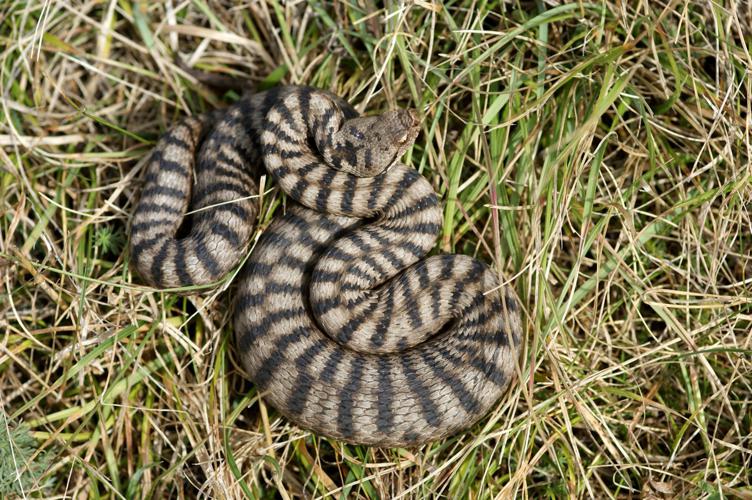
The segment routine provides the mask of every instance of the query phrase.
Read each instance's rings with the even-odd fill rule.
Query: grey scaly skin
[[[509,287],[500,287],[496,274],[480,261],[459,254],[426,257],[441,226],[441,210],[436,194],[424,178],[398,160],[418,135],[419,123],[413,111],[397,110],[373,117],[358,117],[351,107],[332,94],[304,87],[282,87],[246,97],[215,118],[186,120],[161,139],[147,169],[147,181],[134,220],[131,239],[133,262],[146,281],[162,287],[201,284],[217,279],[238,263],[248,248],[255,211],[252,169],[262,164],[288,196],[301,203],[273,222],[258,242],[240,278],[235,307],[234,324],[238,352],[250,376],[267,401],[294,422],[315,432],[350,442],[382,446],[412,446],[446,437],[471,425],[488,412],[513,379],[522,329],[517,301]],[[220,204],[193,214],[192,231],[182,239],[174,237],[191,193],[183,172],[191,172],[194,155],[197,159],[193,209]]]

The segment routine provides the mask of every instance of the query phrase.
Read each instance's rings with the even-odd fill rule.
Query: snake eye
[[[364,140],[365,138],[364,134],[361,131],[354,127],[350,127],[350,132],[351,136],[358,140]]]

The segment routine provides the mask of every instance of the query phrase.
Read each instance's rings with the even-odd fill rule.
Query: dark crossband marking
[[[377,202],[382,192],[385,178],[386,178],[386,174],[382,174],[375,177],[372,184],[370,191],[369,197],[367,203],[367,209],[370,211],[374,211],[376,207]]]
[[[322,177],[318,186],[318,194],[316,200],[316,209],[321,212],[326,212],[326,210],[331,184],[337,173],[337,170],[329,169]]]
[[[340,342],[347,343],[360,326],[369,319],[369,315],[373,313],[379,305],[375,301],[370,303],[362,313],[354,317],[347,322],[338,333],[337,337]]]
[[[177,174],[183,177],[189,176],[190,171],[186,166],[176,161],[174,161],[164,158],[164,152],[161,150],[155,150],[151,161],[158,163],[157,167],[160,171],[160,173],[164,173]]]
[[[139,212],[144,213],[156,213],[172,215],[177,216],[183,216],[183,211],[177,208],[167,205],[159,203],[151,202],[146,202],[144,203],[140,203],[138,208]],[[157,219],[158,220],[151,221],[156,224],[164,221],[165,219],[161,220]],[[167,219],[170,223],[169,219]]]
[[[166,259],[169,250],[168,241],[165,240],[159,248],[154,257],[151,267],[151,272],[155,279],[156,283],[160,283],[162,274],[162,267]]]
[[[433,427],[438,427],[440,424],[440,416],[438,407],[431,397],[428,387],[421,381],[416,367],[423,367],[420,365],[415,366],[411,358],[404,358],[402,362],[402,368],[405,379],[410,389],[415,396],[420,407],[422,417],[427,423]]]
[[[141,239],[137,242],[131,242],[131,254],[137,265],[144,265],[144,261],[152,259],[154,257],[149,254],[148,259],[142,259],[148,251],[152,249],[161,241],[165,239],[165,234],[160,234],[148,239]]]
[[[436,353],[443,358],[448,363],[453,365],[458,369],[462,369],[463,367],[470,366],[481,373],[499,387],[503,387],[507,381],[503,371],[502,371],[494,364],[485,360],[477,354],[477,349],[473,349],[463,345],[457,347],[458,350],[467,354],[467,357],[458,356],[447,350],[440,350]]]
[[[406,274],[402,274],[400,281],[403,289],[403,293],[407,303],[411,303],[412,301],[413,307],[408,307],[408,317],[413,328],[416,329],[420,328],[423,324],[423,320],[417,305],[417,301],[414,292],[411,288],[411,281]]]
[[[153,185],[148,187],[143,191],[142,196],[146,198],[150,198],[154,197],[156,198],[163,197],[170,198],[181,199],[185,198],[185,193],[183,190],[175,188],[169,186],[159,185]]]
[[[378,394],[377,417],[376,424],[378,429],[381,433],[388,434],[393,431],[394,416],[393,411],[393,394],[392,381],[390,373],[391,367],[386,358],[382,357],[377,359],[378,383],[379,390]]]
[[[385,306],[384,311],[376,326],[375,331],[370,340],[374,348],[378,348],[383,346],[391,322],[394,305],[394,294],[387,294],[385,298]]]
[[[300,330],[295,330],[287,334],[281,336],[276,339],[275,347],[268,356],[259,365],[257,370],[253,375],[253,379],[258,386],[264,389],[268,386],[270,381],[274,376],[276,370],[282,368],[281,364],[287,351],[291,345],[302,340],[301,334]]]
[[[327,384],[332,384],[335,376],[343,360],[343,354],[342,350],[335,350],[337,349],[331,351],[329,356],[320,375],[320,382]]]
[[[475,414],[478,410],[480,404],[477,398],[465,386],[462,380],[456,374],[452,374],[443,368],[442,363],[438,363],[434,355],[425,352],[421,354],[424,364],[430,368],[436,377],[450,387],[455,396],[467,414]]]
[[[206,270],[208,270],[213,279],[218,278],[221,274],[221,268],[215,257],[211,253],[204,240],[198,239],[196,242],[196,247],[195,254],[197,258]]]
[[[212,235],[213,234],[220,236],[226,240],[230,245],[237,246],[241,244],[239,235],[233,229],[223,222],[217,222],[216,225],[211,226]]]
[[[174,267],[180,281],[183,285],[189,285],[192,283],[192,279],[187,269],[186,262],[186,250],[185,245],[177,245],[174,258]]]
[[[339,410],[337,418],[337,427],[341,435],[351,435],[353,431],[354,403],[356,397],[362,381],[363,366],[359,360],[355,360],[352,365],[352,369],[349,376],[350,382],[342,389],[339,405]]]
[[[299,414],[304,412],[309,393],[315,380],[309,372],[311,361],[320,355],[324,348],[323,344],[315,343],[310,346],[296,359],[295,363],[298,373],[295,385],[299,390],[292,393],[287,405],[290,411],[295,414]]]
[[[163,150],[165,146],[172,146],[180,148],[191,153],[195,146],[192,144],[190,144],[182,138],[177,135],[178,134],[172,135],[167,134],[161,144]],[[155,153],[160,152],[161,154],[161,150],[157,149]]]

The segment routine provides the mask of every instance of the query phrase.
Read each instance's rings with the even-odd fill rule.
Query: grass
[[[645,2],[386,2],[385,8],[368,1],[286,4],[272,0],[232,6],[230,2],[62,1],[0,1],[0,116],[0,444],[0,471],[8,469],[10,449],[17,458],[10,496],[50,498],[513,498],[752,498],[752,178],[750,128],[752,12],[746,2],[669,0]],[[179,117],[231,103],[238,93],[215,94],[175,67],[175,53],[200,70],[246,79],[256,87],[302,82],[332,90],[369,112],[397,106],[418,108],[424,130],[407,158],[432,182],[446,206],[437,249],[475,255],[493,264],[515,287],[524,306],[527,336],[517,384],[490,415],[468,432],[418,449],[373,449],[342,444],[296,428],[261,401],[238,367],[229,332],[232,276],[211,294],[182,296],[146,288],[127,266],[127,226],[137,198],[144,159],[156,140]],[[263,223],[276,214],[281,195],[274,189],[264,195]]]

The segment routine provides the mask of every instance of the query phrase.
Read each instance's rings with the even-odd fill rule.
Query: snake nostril
[[[419,118],[416,110],[410,109],[406,111],[408,111],[408,115],[410,120],[410,124],[408,126],[412,128],[420,126],[419,125]]]

